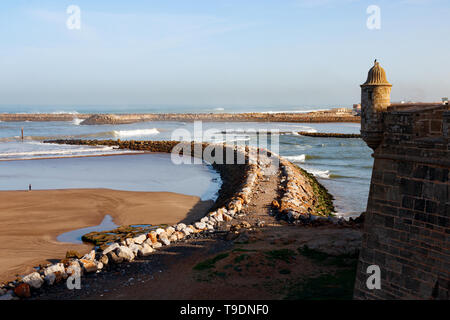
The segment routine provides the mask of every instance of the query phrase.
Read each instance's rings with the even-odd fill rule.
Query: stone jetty
[[[38,290],[43,286],[49,286],[67,279],[76,284],[76,278],[86,274],[104,272],[109,264],[128,262],[150,255],[161,248],[202,235],[220,233],[222,225],[245,214],[245,210],[260,191],[257,186],[266,178],[268,172],[281,177],[281,184],[279,188],[279,198],[272,203],[274,216],[294,224],[318,225],[329,224],[343,224],[348,223],[333,216],[332,198],[320,184],[309,174],[277,155],[265,150],[242,146],[232,146],[224,144],[198,144],[191,142],[161,141],[78,140],[57,140],[48,142],[54,143],[84,145],[100,145],[117,146],[122,149],[141,150],[156,152],[179,152],[178,147],[191,147],[192,156],[202,158],[206,148],[215,147],[224,148],[224,158],[231,151],[235,159],[243,157],[245,160],[243,164],[230,164],[212,163],[213,167],[220,173],[223,183],[215,204],[205,216],[189,225],[182,223],[169,226],[161,226],[156,229],[139,234],[133,233],[116,241],[108,240],[108,243],[101,243],[94,250],[83,256],[69,251],[66,258],[57,263],[39,267],[34,272],[0,287],[0,299],[28,298],[33,290]]]
[[[347,113],[342,113],[331,110],[325,111],[318,111],[306,113],[198,113],[180,114],[176,113],[146,114],[0,114],[0,121],[8,122],[31,121],[71,121],[76,118],[83,120],[80,124],[87,125],[110,124],[125,124],[149,121],[177,121],[190,122],[197,121],[256,122],[294,122],[303,123],[340,122],[351,122],[360,123],[360,117]]]

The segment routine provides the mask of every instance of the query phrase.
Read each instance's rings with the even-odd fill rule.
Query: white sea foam
[[[53,111],[55,112],[50,112],[50,114],[57,114],[55,115],[64,114],[71,114],[75,115],[80,113],[76,111]]]
[[[129,130],[113,131],[114,136],[125,137],[138,136],[155,135],[160,133],[157,128],[154,128],[150,129],[145,129]]]
[[[306,154],[300,154],[302,155],[290,156],[284,156],[284,158],[292,162],[298,162],[302,163],[306,161]]]
[[[210,142],[217,143],[217,144],[228,143],[244,141],[250,141],[250,138],[228,138],[224,140],[216,139],[211,139]]]
[[[66,155],[71,155],[83,153],[99,153],[111,151],[115,149],[114,147],[107,146],[105,147],[79,148],[63,149],[41,150],[30,151],[24,152],[16,152],[0,153],[0,158],[23,157],[49,156]]]
[[[325,111],[329,109],[310,109],[308,110],[290,110],[272,111],[263,111],[259,113],[263,113],[272,114],[281,113],[307,113],[319,111]]]
[[[45,112],[39,112],[31,111],[29,112],[9,112],[7,113],[14,114],[26,115],[31,114],[53,114],[57,115],[62,114],[69,114],[76,115],[80,113],[76,111],[63,111]]]
[[[83,120],[78,118],[74,118],[72,122],[73,125],[80,125],[80,124]]]
[[[307,171],[312,174],[316,177],[322,178],[325,179],[330,179],[331,175],[329,170],[321,170],[308,168]]]
[[[302,130],[309,133],[315,133],[319,132],[315,129],[311,128],[307,128],[306,130]]]

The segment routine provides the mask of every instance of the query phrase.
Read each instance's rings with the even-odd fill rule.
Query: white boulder
[[[82,259],[94,261],[92,260],[95,260],[95,250],[93,250],[83,256]]]
[[[141,235],[140,235],[136,237],[133,239],[135,244],[140,244],[144,243],[144,242],[147,238],[148,237],[144,234],[143,234]]]
[[[27,284],[36,289],[39,289],[42,285],[44,282],[44,280],[43,280],[38,272],[34,272],[22,278],[22,281]]]
[[[215,212],[209,216],[212,217],[218,222],[222,222],[223,220],[222,213],[220,212]]]
[[[200,221],[200,222],[207,223],[209,221],[209,217],[203,217]]]
[[[117,243],[113,243],[104,250],[103,251],[103,255],[105,255],[112,251],[116,250],[119,246],[119,244]]]
[[[65,264],[59,263],[48,267],[44,270],[44,274],[45,280],[48,284],[52,285],[57,278],[59,277],[66,278],[67,276],[64,265]]]
[[[130,244],[128,248],[131,249],[131,250],[133,253],[135,257],[138,253],[140,248],[141,250],[142,246],[134,243],[133,243],[131,244]]]
[[[170,241],[165,233],[163,234],[161,234],[159,238],[160,238],[160,240],[163,244],[167,246],[170,245]]]
[[[81,275],[81,271],[82,271],[80,264],[77,260],[73,261],[72,261],[68,267],[66,269],[66,273],[69,275]]]
[[[146,243],[144,243],[141,248],[140,248],[138,252],[139,256],[144,257],[149,255],[155,251],[151,246]]]
[[[167,227],[169,228],[166,228],[165,232],[169,238],[176,230],[174,229],[176,228],[171,227]]]
[[[83,270],[87,273],[96,272],[98,268],[98,262],[96,261],[88,260],[84,259],[80,259],[80,263],[83,268]],[[102,266],[103,268],[103,265]]]
[[[125,246],[119,246],[121,247],[117,248],[116,253],[118,257],[123,259],[126,261],[132,261],[134,258],[135,257],[133,251],[129,248]]]
[[[159,242],[155,242],[157,243],[153,243],[152,246],[153,249],[157,249],[162,247],[162,244]]]
[[[203,222],[196,222],[194,225],[196,228],[202,230],[206,229],[206,224]]]
[[[179,223],[176,228],[177,231],[183,231],[186,227],[186,225],[182,223]]]

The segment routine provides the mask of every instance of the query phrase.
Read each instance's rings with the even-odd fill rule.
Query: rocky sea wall
[[[72,121],[75,119],[86,119],[93,115],[90,114],[59,114],[61,113],[53,114],[49,113],[35,114],[20,113],[16,114],[0,114],[0,121],[7,122],[21,122],[30,121],[35,122],[58,121]]]
[[[162,247],[203,234],[213,234],[220,231],[221,225],[243,215],[243,211],[258,193],[257,186],[264,177],[264,172],[277,166],[272,173],[281,178],[279,203],[276,199],[272,204],[274,213],[280,218],[296,224],[346,224],[344,220],[332,216],[333,208],[317,181],[293,164],[277,155],[265,150],[264,156],[259,156],[257,148],[238,146],[218,145],[171,141],[69,140],[55,140],[46,142],[66,144],[116,146],[121,149],[142,150],[153,152],[179,152],[189,150],[192,156],[203,159],[206,151],[223,147],[223,161],[229,151],[236,161],[244,159],[242,164],[232,164],[210,163],[220,173],[223,183],[215,204],[203,218],[188,225],[181,223],[170,226],[162,226],[150,231],[140,232],[126,232],[114,242],[109,239],[97,242],[94,250],[82,256],[75,252],[68,252],[66,258],[57,263],[36,267],[37,271],[0,286],[0,300],[4,300],[30,297],[32,290],[37,290],[43,286],[49,286],[67,279],[71,281],[86,274],[105,271],[107,265],[131,261],[140,257],[146,257]]]
[[[309,123],[332,122],[360,122],[360,117],[352,115],[351,113],[339,113],[331,111],[320,111],[305,113],[202,113],[178,114],[174,113],[154,114],[0,114],[0,121],[10,122],[33,121],[71,121],[75,118],[85,120],[80,124],[87,125],[110,124],[125,124],[148,121],[176,121],[191,122],[196,121],[257,122],[304,122]]]

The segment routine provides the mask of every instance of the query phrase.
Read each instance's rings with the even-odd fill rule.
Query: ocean
[[[52,157],[69,157],[117,154],[127,152],[109,147],[94,147],[45,144],[41,142],[46,139],[74,138],[81,139],[165,140],[175,140],[173,134],[175,130],[184,130],[193,134],[195,124],[184,122],[147,122],[118,125],[80,125],[80,120],[76,118],[77,113],[99,113],[166,112],[215,112],[200,108],[193,109],[180,108],[168,109],[164,108],[154,109],[141,107],[134,109],[107,107],[94,109],[84,108],[28,107],[21,109],[8,107],[0,108],[0,112],[22,112],[26,113],[69,112],[74,113],[74,120],[69,122],[0,122],[0,160],[15,160],[13,161],[0,161],[0,190],[14,190],[27,188],[30,181],[39,181],[32,184],[41,189],[73,188],[84,187],[102,187],[122,190],[143,191],[167,191],[199,196],[203,199],[213,199],[220,185],[216,176],[207,164],[203,164],[200,168],[174,169],[175,165],[158,157],[144,157],[140,155],[109,157],[91,157],[59,160],[41,159]],[[229,130],[234,133],[227,137],[229,142],[237,141],[251,145],[257,145],[257,136],[243,131],[276,129],[284,133],[279,136],[279,154],[310,172],[326,187],[335,198],[335,207],[340,216],[356,216],[365,211],[369,189],[372,164],[371,151],[361,139],[322,138],[297,135],[298,131],[345,133],[359,133],[360,125],[356,123],[292,123],[206,122],[201,125],[204,132],[217,132],[216,136],[210,137],[209,141],[221,142],[220,131]],[[219,112],[274,112],[275,108],[255,109],[250,107],[246,109],[208,108]],[[310,108],[281,108],[286,112],[307,112]],[[20,135],[22,127],[26,138],[21,142]],[[94,167],[99,169],[88,174],[87,170]],[[188,187],[195,184],[201,186],[197,189]],[[185,183],[178,182],[181,176],[185,179]]]

